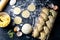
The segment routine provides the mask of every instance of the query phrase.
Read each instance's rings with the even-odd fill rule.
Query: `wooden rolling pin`
[[[2,11],[4,7],[5,7],[9,0],[0,0],[0,11]]]

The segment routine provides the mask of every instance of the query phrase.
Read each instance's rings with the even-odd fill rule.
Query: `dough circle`
[[[22,32],[25,34],[28,34],[32,32],[32,26],[29,24],[24,24],[22,28]]]
[[[2,27],[3,28],[8,26],[10,22],[10,16],[5,12],[0,12],[0,27]]]
[[[22,18],[18,16],[17,15],[14,19],[14,23],[17,24],[23,23],[22,22]]]
[[[17,15],[21,13],[21,9],[19,7],[15,7],[13,10],[13,13]]]
[[[28,10],[24,10],[22,13],[22,17],[27,18],[30,16],[30,12]]]
[[[36,8],[34,4],[31,4],[26,8],[30,11],[35,11]]]

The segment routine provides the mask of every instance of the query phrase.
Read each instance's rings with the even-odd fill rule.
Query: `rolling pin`
[[[5,7],[9,0],[0,0],[0,11],[2,11],[4,7]]]

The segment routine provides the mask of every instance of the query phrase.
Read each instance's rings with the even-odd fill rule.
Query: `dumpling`
[[[21,24],[22,22],[22,18],[18,16],[17,15],[14,19],[14,23],[17,24]]]
[[[49,32],[49,28],[46,26],[44,26],[44,30],[45,34],[48,34]]]
[[[39,32],[43,29],[42,25],[37,23],[36,25],[36,29],[37,28]]]
[[[30,16],[30,12],[28,10],[24,10],[22,13],[22,17],[24,18],[28,18]]]
[[[31,3],[32,4],[28,5],[27,9],[30,11],[35,11],[36,9],[35,5]]]
[[[21,9],[19,7],[15,7],[13,10],[13,13],[17,15],[21,13]]]
[[[50,12],[51,12],[53,17],[55,18],[57,14],[54,10],[50,10]]]
[[[46,34],[44,32],[40,32],[40,36],[39,39],[44,40],[46,39]]]
[[[38,18],[38,23],[41,23],[39,24],[44,25],[44,20],[41,16],[39,17]]]
[[[37,28],[36,27],[33,31],[32,36],[35,38],[39,36],[39,32]]]
[[[51,29],[52,25],[53,24],[49,21],[46,21],[46,24],[49,29]]]
[[[54,20],[53,16],[48,16],[50,22],[53,23],[54,21]]]
[[[42,8],[42,12],[44,12],[47,16],[49,12],[49,9],[45,7]]]
[[[47,20],[47,16],[43,11],[42,13],[41,11],[40,16],[42,16],[42,18],[46,21]]]
[[[29,24],[25,24],[21,27],[23,28],[21,29],[24,34],[30,34],[32,31],[32,26]]]

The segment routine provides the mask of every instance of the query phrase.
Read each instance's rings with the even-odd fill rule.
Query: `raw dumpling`
[[[13,13],[17,15],[21,13],[21,9],[19,7],[15,7],[13,10]]]
[[[46,39],[46,34],[44,32],[40,32],[40,36],[39,39],[44,40]]]
[[[57,14],[54,10],[50,10],[50,12],[51,12],[53,17],[55,18]]]
[[[53,23],[54,21],[54,20],[53,16],[48,16],[50,22]]]
[[[49,12],[49,9],[45,7],[42,8],[42,12],[44,12],[47,16]]]
[[[38,29],[39,33],[42,29],[43,28],[42,25],[37,23],[36,26],[36,28]]]
[[[46,26],[44,26],[44,30],[45,34],[48,34],[49,32],[49,28]]]
[[[22,28],[22,32],[25,34],[28,34],[32,32],[32,26],[29,24],[24,24]]]
[[[30,16],[30,12],[28,10],[24,10],[22,13],[22,17],[27,18]]]
[[[46,24],[49,29],[51,29],[52,25],[53,24],[49,21],[46,21]]]
[[[41,12],[40,16],[42,16],[42,17],[46,22],[47,18],[47,15],[43,12]]]
[[[38,23],[41,23],[39,24],[44,25],[44,20],[41,16],[39,17],[38,18]]]
[[[17,24],[21,24],[22,22],[22,18],[18,16],[17,15],[14,19],[14,23]]]
[[[36,8],[34,4],[31,4],[26,8],[30,11],[35,11]]]
[[[37,28],[36,27],[33,31],[32,36],[35,38],[39,36],[39,32]]]

